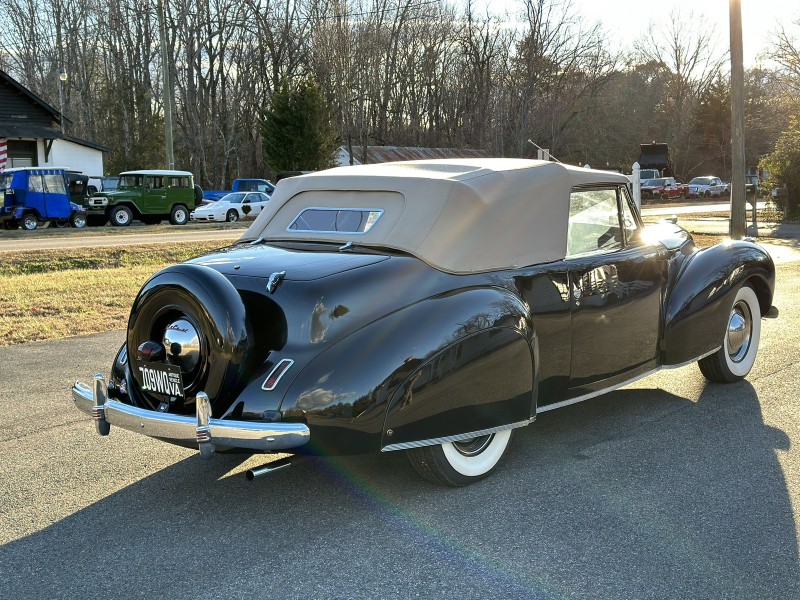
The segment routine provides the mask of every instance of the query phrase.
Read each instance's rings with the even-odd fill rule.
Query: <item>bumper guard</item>
[[[112,425],[151,437],[187,445],[197,444],[202,457],[207,458],[213,454],[215,446],[246,448],[256,451],[273,452],[302,446],[310,440],[309,428],[303,423],[269,423],[216,419],[211,417],[211,406],[207,394],[199,392],[196,398],[197,411],[195,417],[164,413],[135,407],[107,397],[107,387],[102,375],[94,375],[92,386],[79,381],[72,386],[72,397],[78,409],[92,416],[100,435],[108,435]]]

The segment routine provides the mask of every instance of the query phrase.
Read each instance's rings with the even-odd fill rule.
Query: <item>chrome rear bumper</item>
[[[197,411],[195,417],[164,413],[139,408],[108,398],[106,385],[102,375],[94,375],[92,386],[82,382],[76,382],[72,388],[73,401],[78,409],[92,416],[101,435],[108,435],[111,424],[147,436],[187,445],[197,444],[202,456],[206,457],[212,454],[215,446],[242,448],[267,452],[284,450],[301,446],[310,440],[309,428],[303,423],[265,423],[216,419],[211,417],[210,401],[204,392],[197,393]]]

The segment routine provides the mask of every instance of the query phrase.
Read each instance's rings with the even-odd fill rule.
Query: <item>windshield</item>
[[[220,199],[220,202],[225,202],[229,203],[234,204],[242,203],[243,200],[246,195],[245,193],[231,193],[224,196]]]
[[[13,173],[8,173],[6,174],[0,174],[0,192],[11,188],[11,182],[13,178]]]
[[[710,185],[711,183],[711,178],[709,177],[694,177],[690,182],[690,184],[703,185]]]
[[[649,186],[654,185],[654,180],[650,179],[646,179],[641,182],[642,187],[643,186]]]
[[[114,177],[112,178],[107,178],[103,180],[103,191],[114,191],[118,189],[120,178]]]

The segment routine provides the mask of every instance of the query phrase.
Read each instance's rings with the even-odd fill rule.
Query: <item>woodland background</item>
[[[109,175],[126,169],[163,167],[163,69],[165,63],[173,78],[176,167],[193,171],[203,187],[223,189],[236,177],[273,176],[264,160],[261,123],[272,96],[282,83],[315,78],[325,97],[334,130],[344,146],[382,145],[481,148],[491,156],[536,157],[535,141],[563,162],[628,171],[642,142],[668,142],[677,174],[684,180],[699,174],[730,175],[729,59],[717,42],[728,38],[728,23],[711,25],[689,13],[664,16],[628,48],[615,52],[601,24],[584,20],[568,0],[520,0],[513,14],[497,14],[466,1],[428,0],[165,0],[168,53],[162,63],[155,0],[6,0],[0,32],[0,68],[58,108],[57,70],[67,69],[63,111],[68,118],[67,133],[113,148],[104,162]],[[800,94],[800,19],[777,25],[757,66],[746,70],[746,132],[748,166],[757,165],[797,114]]]

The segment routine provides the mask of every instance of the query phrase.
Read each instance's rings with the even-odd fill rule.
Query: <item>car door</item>
[[[624,187],[575,188],[571,193],[567,259],[571,308],[571,358],[569,396],[574,397],[598,391],[653,368],[657,363],[661,323],[662,259],[657,247],[642,242],[641,223],[634,211],[630,197]]]
[[[258,192],[254,192],[249,194],[248,195],[252,210],[250,214],[252,216],[258,216],[260,213],[266,206],[268,198],[265,194]]]
[[[168,214],[170,210],[167,201],[167,193],[165,183],[166,177],[159,175],[147,175],[144,179],[143,199],[141,209],[144,214]]]

